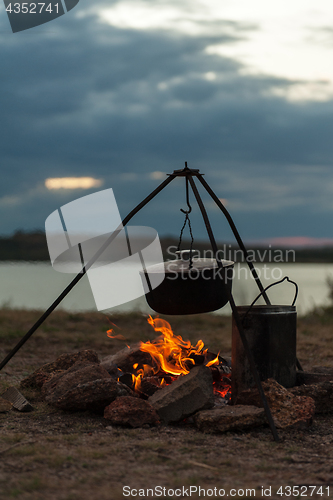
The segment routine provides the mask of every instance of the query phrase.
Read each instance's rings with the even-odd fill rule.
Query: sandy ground
[[[9,412],[0,414],[0,499],[115,500],[126,498],[219,498],[228,496],[234,498],[254,497],[283,498],[287,497],[326,498],[333,496],[333,415],[317,416],[312,426],[302,430],[279,431],[280,443],[275,443],[267,426],[247,433],[203,434],[189,424],[141,429],[130,429],[110,426],[102,417],[86,412],[72,414],[55,410],[41,401],[37,392],[24,391],[36,410],[30,413]],[[123,341],[108,339],[106,332],[114,323],[130,344],[155,338],[155,333],[141,314],[106,316],[100,313],[74,314],[55,311],[0,374],[0,392],[10,385],[18,386],[21,379],[43,364],[52,361],[60,354],[81,349],[95,349],[101,358],[124,347]],[[317,365],[333,367],[333,311],[328,310],[298,320],[298,356],[305,370]],[[171,322],[175,333],[195,343],[201,338],[207,347],[226,356],[231,356],[231,318],[208,315],[166,318]],[[0,313],[0,355],[2,359],[38,318],[41,312],[3,309]]]

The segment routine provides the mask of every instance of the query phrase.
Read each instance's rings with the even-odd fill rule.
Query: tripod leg
[[[237,242],[239,246],[242,251],[246,261],[261,293],[267,305],[270,305],[271,303],[266,293],[259,277],[253,264],[248,257],[248,253],[240,235],[234,223],[232,218],[227,210],[208,184],[201,175],[197,175],[199,180],[213,199],[217,205],[221,210],[225,216],[233,232]]]
[[[0,364],[0,370],[5,366],[45,320],[82,278],[86,273],[86,272],[111,243],[119,233],[124,226],[131,220],[134,215],[138,212],[148,203],[176,177],[172,174],[164,181],[149,195],[128,214],[122,222],[122,223],[109,237],[101,247],[85,266],[81,272],[77,275],[53,303],[44,313],[18,343],[3,360]]]
[[[208,184],[203,178],[200,173],[197,176],[199,180],[213,199],[217,205],[221,210],[225,216],[233,232],[238,244],[244,255],[246,261],[261,293],[267,305],[272,305],[266,293],[259,277],[254,267],[252,262],[248,260],[248,254],[245,246],[240,236],[231,216],[227,210]],[[296,359],[296,365],[299,371],[304,371],[297,357]]]
[[[0,364],[0,371],[4,367],[32,335],[51,313],[70,291],[81,279],[85,273],[78,274],[66,288],[53,303],[30,329],[12,350],[3,360]]]

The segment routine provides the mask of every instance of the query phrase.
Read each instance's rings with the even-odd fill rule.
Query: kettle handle
[[[288,276],[285,276],[284,278],[278,281],[267,286],[253,301],[246,312],[243,318],[243,320],[244,320],[254,305],[257,301],[262,295],[265,292],[270,288],[285,281],[286,280],[291,283],[294,284],[296,289],[294,299],[291,305],[292,306],[294,306],[297,299],[298,293],[298,287],[297,283],[291,280],[290,280]]]

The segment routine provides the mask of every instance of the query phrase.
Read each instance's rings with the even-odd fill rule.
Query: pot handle
[[[298,287],[297,283],[291,280],[290,280],[288,276],[285,276],[284,278],[278,281],[267,286],[253,301],[246,312],[243,318],[243,322],[246,317],[254,305],[257,301],[262,295],[265,292],[270,288],[285,281],[286,280],[291,283],[294,284],[296,289],[294,299],[291,305],[292,306],[294,306],[297,299],[298,293]]]

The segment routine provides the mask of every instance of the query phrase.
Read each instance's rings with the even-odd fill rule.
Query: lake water
[[[45,262],[1,262],[0,267],[1,286],[0,291],[0,306],[15,308],[46,310],[71,281],[75,275],[64,274],[54,271],[50,264]],[[255,264],[265,286],[285,276],[298,283],[299,293],[296,305],[299,314],[304,314],[316,306],[329,304],[327,278],[333,276],[333,264],[293,264]],[[85,311],[97,311],[87,277],[85,275],[58,307],[72,312]],[[240,264],[235,267],[235,276],[233,284],[233,295],[237,305],[246,305],[251,303],[258,293],[258,289],[253,279],[249,274],[247,266]],[[285,282],[269,290],[269,294],[272,304],[291,304],[293,299],[295,287],[291,284]],[[137,310],[147,313],[152,313],[144,298],[142,297],[124,305],[113,309],[119,311],[130,311]],[[221,309],[217,314],[231,314],[229,305]],[[117,286],[122,286],[118,281]]]

